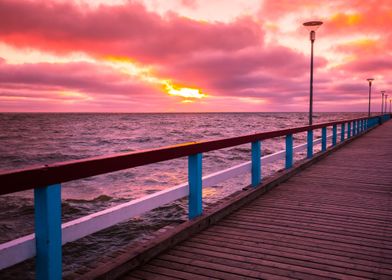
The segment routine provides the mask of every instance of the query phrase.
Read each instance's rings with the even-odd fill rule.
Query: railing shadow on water
[[[294,152],[306,151],[307,158],[313,158],[314,145],[321,144],[321,152],[325,152],[328,147],[328,138],[331,146],[357,135],[361,134],[391,118],[390,114],[365,118],[359,118],[325,123],[229,138],[209,141],[187,143],[168,147],[60,163],[36,168],[30,168],[0,173],[0,195],[34,189],[35,221],[35,233],[0,244],[0,269],[6,268],[36,256],[36,279],[62,279],[62,245],[74,241],[181,198],[188,197],[188,215],[190,220],[202,215],[202,186],[216,184],[242,174],[251,173],[251,186],[258,187],[262,181],[261,166],[280,160],[284,160],[286,169],[292,168]],[[66,223],[61,224],[61,183],[116,171],[178,158],[188,156],[188,182],[88,215]],[[240,145],[251,143],[251,160],[218,172],[202,177],[202,153]],[[285,136],[285,150],[261,157],[261,145],[263,140]],[[293,146],[293,134],[307,132],[307,142],[298,146]],[[314,141],[313,132],[317,129],[321,129],[321,138]],[[332,128],[332,135],[327,135],[327,128]]]

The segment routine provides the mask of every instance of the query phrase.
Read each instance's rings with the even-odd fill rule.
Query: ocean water
[[[0,170],[4,171],[65,161],[154,148],[194,141],[217,139],[307,125],[307,113],[178,113],[160,114],[52,113],[20,114],[6,113],[0,115]],[[62,184],[62,206],[64,222],[185,182],[187,178],[187,158],[183,158],[74,181]],[[131,242],[146,238],[153,232],[167,225],[181,223],[187,219],[187,201],[184,199],[152,211],[146,214],[64,246],[63,259],[63,273],[66,275]],[[0,243],[32,233],[34,228],[32,191],[27,191],[0,196]],[[204,153],[203,156],[203,176],[235,165],[250,160],[250,144]],[[203,203],[207,206],[248,185],[250,181],[250,174],[234,178],[215,186],[203,186]],[[0,272],[0,279],[34,279],[34,261],[30,260]],[[314,123],[360,117],[364,113],[317,113],[314,118]],[[284,138],[263,140],[261,154],[265,155],[284,149]],[[263,166],[262,176],[268,176],[283,168],[283,161]],[[306,133],[294,135],[294,145],[305,143]],[[296,159],[304,158],[304,154],[295,154]],[[315,138],[320,137],[320,131],[315,131]]]

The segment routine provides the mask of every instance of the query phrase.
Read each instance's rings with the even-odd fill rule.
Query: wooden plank
[[[332,240],[338,242],[343,242],[349,244],[369,247],[375,250],[380,250],[383,252],[388,253],[392,252],[392,239],[390,242],[382,240],[375,240],[370,236],[366,238],[341,232],[333,232],[331,233],[327,231],[315,228],[311,229],[297,227],[295,228],[289,228],[291,235],[300,236],[310,236],[316,238]],[[237,228],[243,230],[250,230],[253,232],[257,232],[260,234],[267,232],[287,233],[287,227],[284,225],[279,226],[262,224],[264,225],[255,225],[250,223],[240,222],[239,221],[235,222],[226,220],[219,223],[223,226]]]
[[[358,216],[346,215],[342,215],[341,212],[334,212],[328,211],[318,212],[314,211],[312,212],[302,208],[300,209],[292,208],[288,209],[280,208],[264,207],[258,211],[254,211],[251,209],[243,209],[244,215],[248,214],[266,216],[279,215],[283,216],[287,216],[300,219],[302,218],[317,219],[325,219],[331,221],[343,222],[345,223],[349,222],[352,224],[360,226],[378,227],[382,227],[387,228],[392,226],[388,223],[388,219],[380,220],[368,219]]]
[[[265,249],[269,250],[279,256],[282,251],[293,255],[294,256],[300,255],[302,257],[314,259],[314,261],[327,260],[338,261],[339,265],[356,269],[374,272],[374,273],[379,272],[388,275],[392,275],[392,267],[383,269],[380,269],[379,265],[373,257],[371,260],[358,259],[353,255],[343,254],[339,254],[339,251],[328,249],[328,248],[324,250],[319,247],[315,248],[307,246],[301,246],[301,244],[283,242],[279,240],[274,241],[268,240],[250,240],[217,234],[212,235],[204,232],[190,239],[189,242],[195,242],[201,244],[206,244],[237,249],[242,249],[250,251],[263,253]],[[189,245],[190,243],[186,242],[182,245]]]
[[[276,241],[280,240],[288,242],[293,242],[309,246],[320,246],[324,248],[333,248],[336,250],[340,250],[344,252],[351,252],[356,254],[359,256],[368,256],[372,258],[379,258],[379,261],[388,263],[392,265],[392,257],[391,259],[380,257],[384,254],[384,256],[389,254],[381,252],[377,249],[371,247],[354,244],[347,243],[343,241],[339,241],[328,239],[324,239],[320,238],[316,235],[312,236],[301,236],[295,235],[290,232],[287,233],[283,232],[279,233],[271,232],[244,231],[244,230],[230,227],[226,227],[219,225],[215,225],[213,228],[213,233],[217,232],[238,238],[243,237],[247,240],[262,240],[271,239]]]
[[[178,247],[170,251],[169,256],[173,256],[195,260],[201,259],[209,263],[213,266],[220,267],[220,265],[228,266],[227,272],[232,273],[235,271],[239,271],[239,273],[244,273],[249,276],[253,276],[259,279],[264,279],[276,276],[288,278],[311,279],[330,279],[315,274],[303,272],[303,271],[294,270],[287,265],[269,261],[268,260],[258,259],[241,255],[210,250],[206,250],[183,246],[178,246]]]
[[[198,275],[196,275],[174,270],[158,267],[157,267],[153,265],[147,265],[141,270],[132,272],[124,277],[134,276],[139,277],[143,279],[155,280],[166,279],[168,280],[173,279],[171,280],[178,279],[193,279],[190,277],[194,277]],[[173,275],[177,275],[179,277],[174,277]]]
[[[216,279],[232,279],[234,274],[237,279],[245,280],[252,279],[257,279],[257,273],[251,273],[247,271],[238,269],[233,271],[231,271],[229,266],[223,265],[215,265],[211,263],[200,260],[194,260],[186,258],[178,257],[165,254],[156,259],[152,260],[151,263],[153,264],[176,269],[176,270],[188,272],[204,276],[206,277],[204,279],[218,278]]]
[[[160,266],[163,265],[159,262],[155,263],[159,265],[146,264],[142,269],[133,272],[129,274],[132,275],[142,275],[144,280],[145,279],[151,279],[156,275],[158,276],[157,280],[166,277],[170,279],[190,279],[188,280],[197,279],[203,280],[214,279],[218,279],[216,278],[208,278],[202,275],[198,274],[191,273],[179,270],[175,270],[170,267]]]
[[[390,232],[377,228],[373,229],[365,229],[352,226],[348,224],[340,223],[332,222],[334,223],[322,222],[325,220],[298,220],[290,219],[290,217],[284,218],[275,216],[274,218],[268,217],[264,218],[264,217],[245,216],[241,215],[241,219],[246,217],[246,221],[250,223],[261,224],[277,225],[278,226],[283,224],[285,227],[296,228],[306,228],[312,230],[322,229],[331,233],[342,232],[347,232],[348,235],[354,236],[367,237],[371,235],[373,239],[390,241],[392,239],[392,235]],[[234,220],[238,219],[238,215],[230,218]]]
[[[386,224],[385,230],[380,228],[380,224],[376,224],[370,225],[362,223],[354,222],[356,223],[351,223],[352,220],[347,218],[342,220],[336,219],[326,219],[321,217],[301,216],[294,216],[289,214],[275,213],[268,213],[262,212],[248,211],[239,215],[234,214],[230,217],[234,219],[237,218],[244,218],[248,221],[255,220],[253,221],[262,222],[276,223],[287,222],[310,223],[316,225],[327,225],[325,226],[333,225],[339,228],[350,230],[357,230],[368,234],[371,233],[375,233],[378,235],[392,237],[392,229],[391,225]]]
[[[353,260],[363,260],[371,263],[375,262],[379,266],[385,265],[387,267],[391,267],[392,263],[392,260],[388,260],[376,253],[369,252],[356,248],[342,246],[341,244],[336,244],[333,246],[327,242],[317,241],[319,240],[293,238],[292,236],[277,236],[265,235],[263,238],[255,237],[250,234],[249,235],[233,232],[225,232],[205,230],[201,235],[206,235],[206,239],[214,240],[215,237],[225,239],[228,241],[233,242],[238,241],[241,245],[244,241],[247,245],[247,242],[254,243],[258,246],[262,246],[263,244],[274,245],[279,247],[284,246],[284,248],[302,249],[311,252],[320,252],[332,255],[347,257]]]
[[[241,267],[247,269],[255,269],[265,271],[265,266],[274,268],[274,271],[286,270],[287,272],[293,271],[297,272],[296,277],[303,279],[313,279],[317,276],[321,278],[341,278],[345,275],[360,277],[371,278],[375,275],[370,272],[355,270],[351,268],[343,267],[337,262],[329,261],[329,263],[321,262],[315,262],[310,258],[300,258],[300,256],[291,255],[283,252],[278,256],[271,251],[265,250],[261,252],[256,252],[246,249],[218,247],[213,245],[199,244],[194,242],[178,246],[169,253],[175,254],[190,258],[195,258],[199,257],[210,262],[219,262],[224,263],[233,267]],[[198,257],[198,254],[203,255]]]
[[[372,215],[368,214],[367,213],[365,209],[363,212],[360,212],[344,211],[344,209],[327,209],[318,207],[314,207],[308,208],[303,207],[299,209],[295,207],[286,206],[286,204],[284,204],[285,206],[274,205],[268,206],[269,208],[276,209],[284,209],[290,211],[298,211],[307,212],[318,213],[322,213],[341,216],[352,217],[370,219],[374,219],[381,222],[384,222],[388,220],[388,216],[384,216],[384,217],[377,214]],[[261,207],[265,207],[267,206],[263,206]],[[262,210],[259,211],[262,212]]]

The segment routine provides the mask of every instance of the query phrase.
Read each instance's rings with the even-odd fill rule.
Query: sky
[[[34,0],[0,0],[0,112],[270,112],[309,111],[310,32],[302,24],[307,21],[320,20],[324,23],[316,32],[314,47],[314,112],[368,111],[368,78],[374,78],[372,89],[372,111],[379,112],[381,108],[381,90],[392,95],[392,0],[164,0]]]

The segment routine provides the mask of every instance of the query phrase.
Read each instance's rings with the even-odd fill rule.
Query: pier
[[[126,274],[122,279],[282,279],[286,278],[309,279],[392,279],[392,273],[392,133],[392,123],[390,122],[342,148],[281,184],[266,194],[256,199],[230,215],[138,268]]]
[[[112,259],[98,263],[89,270],[76,272],[70,278],[91,279],[275,279],[392,279],[392,123],[390,114],[374,117],[340,121],[211,141],[191,143],[151,150],[76,161],[0,174],[0,195],[35,188],[36,228],[35,233],[0,245],[0,268],[7,267],[37,255],[37,279],[61,279],[61,249],[62,245],[183,197],[189,197],[189,221],[167,231],[146,244],[132,245]],[[187,183],[63,224],[58,214],[61,206],[61,183],[68,181],[177,158],[188,156],[189,179]],[[251,144],[252,154],[251,161],[202,177],[202,153],[247,143]],[[222,181],[245,172],[251,172],[251,183],[242,191],[234,194],[215,206],[206,209],[202,207],[202,186]],[[267,156],[260,155],[262,140],[285,136],[286,149]],[[270,178],[262,178],[262,164],[284,159],[286,169]],[[307,143],[295,146],[293,142],[293,134],[307,132]],[[293,153],[306,150],[306,159],[297,162],[293,162]],[[312,132],[320,128],[323,136],[315,140]],[[313,154],[315,144],[321,144],[321,152]]]

